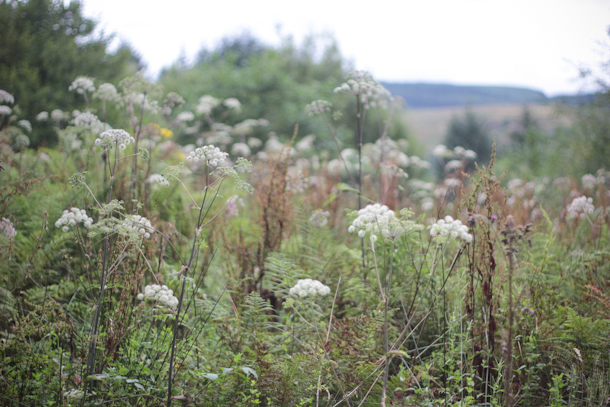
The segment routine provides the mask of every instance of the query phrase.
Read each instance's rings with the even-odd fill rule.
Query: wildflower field
[[[81,75],[66,85],[73,108],[26,112],[14,94],[0,89],[0,406],[9,406],[507,406],[610,406],[610,179],[602,136],[608,133],[607,104],[582,106],[575,127],[558,129],[554,135],[536,133],[533,127],[513,136],[515,149],[480,144],[437,145],[429,155],[396,118],[405,107],[366,72],[338,70],[338,76],[299,84],[284,77],[287,92],[259,116],[258,104],[270,100],[267,73],[253,61],[208,93],[199,93],[193,71],[177,67],[156,84],[135,72],[112,84]],[[241,70],[253,69],[247,79],[260,85],[240,88]],[[210,62],[209,76],[227,67]]]

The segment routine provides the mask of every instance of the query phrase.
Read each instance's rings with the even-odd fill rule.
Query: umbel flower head
[[[148,299],[159,302],[171,308],[174,308],[178,305],[179,301],[173,294],[173,290],[169,289],[166,285],[161,285],[154,284],[145,286],[144,293],[138,294],[137,298],[140,300]]]
[[[566,209],[567,212],[566,217],[569,219],[574,219],[579,217],[583,219],[588,215],[592,215],[595,209],[593,203],[593,199],[590,197],[582,196],[574,199],[572,202]]]
[[[452,238],[463,240],[464,242],[468,243],[472,242],[473,237],[468,232],[468,227],[458,220],[454,220],[451,216],[447,216],[443,219],[441,219],[434,223],[430,228],[430,234],[434,240],[440,243]]]
[[[359,96],[365,109],[368,109],[375,106],[386,107],[387,103],[391,96],[391,93],[380,84],[374,80],[370,74],[366,71],[352,71],[347,74],[348,80],[340,86],[334,89],[335,94],[341,92]]]
[[[105,149],[110,149],[117,145],[123,151],[129,143],[135,143],[135,139],[127,132],[125,130],[117,129],[111,129],[103,132],[95,141],[95,145],[101,146]]]
[[[0,103],[8,103],[13,104],[14,102],[14,96],[6,91],[0,89]]]
[[[368,206],[357,212],[358,216],[354,220],[348,230],[348,232],[353,233],[357,231],[359,237],[364,237],[367,233],[371,233],[370,238],[373,243],[377,240],[377,234],[379,234],[384,238],[397,238],[421,229],[422,226],[408,219],[413,215],[411,211],[407,209],[401,210],[402,219],[397,218],[394,212],[386,206],[377,203]]]
[[[300,297],[315,296],[325,296],[330,294],[330,288],[317,280],[307,279],[300,279],[295,286],[290,289],[289,292],[290,295],[295,295]]]
[[[152,227],[151,222],[147,219],[139,215],[127,215],[122,223],[128,228],[137,233],[140,237],[148,239],[154,231]]]
[[[69,228],[76,225],[79,223],[83,223],[84,228],[90,228],[93,223],[93,218],[88,217],[85,210],[74,207],[69,210],[65,210],[60,218],[56,221],[55,225],[58,229],[61,227],[64,232],[68,232],[71,229]]]
[[[95,88],[94,83],[92,79],[88,77],[80,76],[69,86],[69,91],[75,91],[79,94],[84,94],[87,92],[94,92]]]
[[[216,167],[219,163],[224,161],[228,157],[228,153],[222,152],[219,148],[212,145],[202,147],[198,148],[188,154],[187,161],[197,162],[204,161],[208,165]]]
[[[97,91],[93,96],[95,98],[104,101],[114,101],[119,99],[119,96],[115,86],[110,83],[105,83],[100,85]]]

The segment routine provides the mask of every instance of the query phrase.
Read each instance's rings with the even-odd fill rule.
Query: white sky
[[[171,0],[82,0],[86,16],[97,19],[107,33],[114,32],[119,38],[128,42],[141,54],[152,76],[177,59],[182,52],[191,59],[203,45],[213,47],[224,36],[238,34],[247,30],[267,44],[279,44],[277,26],[281,25],[282,34],[292,34],[298,42],[309,33],[331,32],[337,40],[343,55],[353,61],[356,69],[369,70],[377,80],[412,82],[416,81],[467,84],[523,86],[543,90],[547,95],[574,93],[581,89],[577,67],[581,65],[595,66],[608,59],[610,39],[606,33],[610,22],[610,0],[393,0],[359,1],[317,0],[298,1],[280,0],[239,0],[223,1]]]

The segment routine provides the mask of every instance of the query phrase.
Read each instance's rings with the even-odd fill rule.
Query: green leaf
[[[258,376],[255,370],[249,367],[244,366],[243,368],[242,366],[242,371],[247,375],[249,376],[251,373],[258,381]]]
[[[206,373],[201,375],[203,377],[213,381],[217,379],[219,375],[217,374],[210,373]]]

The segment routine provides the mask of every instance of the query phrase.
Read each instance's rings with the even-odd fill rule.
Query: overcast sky
[[[607,32],[610,21],[610,0],[388,0],[365,1],[310,0],[306,1],[264,0],[203,1],[199,0],[145,1],[141,0],[82,0],[85,15],[96,19],[107,33],[116,33],[119,39],[129,42],[143,57],[151,76],[156,76],[162,67],[168,66],[183,53],[191,59],[202,46],[213,47],[223,37],[248,31],[266,43],[279,44],[278,24],[283,35],[292,34],[298,42],[306,34],[329,32],[335,36],[343,54],[354,63],[355,68],[370,71],[377,80],[404,82],[437,82],[459,84],[504,85],[529,87],[544,91],[548,95],[578,92],[582,86],[577,67],[583,65],[594,66],[610,58],[610,41]]]

